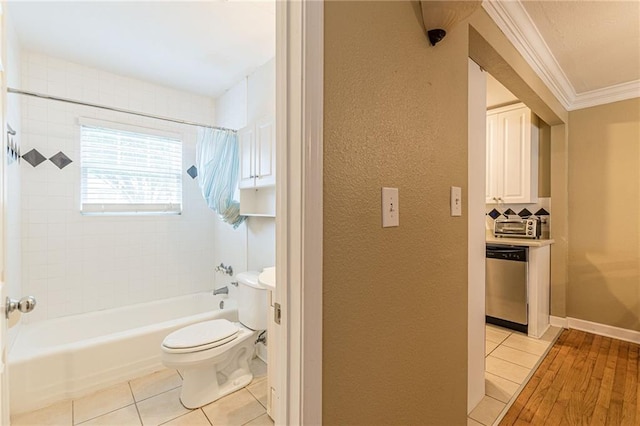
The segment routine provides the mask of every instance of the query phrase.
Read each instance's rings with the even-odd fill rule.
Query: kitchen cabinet
[[[275,185],[276,168],[275,167],[276,146],[275,129],[275,118],[272,116],[267,116],[238,131],[238,136],[240,152],[239,189],[267,187]]]
[[[537,119],[525,105],[521,103],[487,111],[486,142],[486,203],[504,203],[509,204],[537,202],[538,196],[537,186],[538,182],[538,134]]]

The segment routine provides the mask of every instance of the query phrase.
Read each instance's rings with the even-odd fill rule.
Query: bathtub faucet
[[[228,296],[229,290],[227,286],[225,286],[218,289],[214,289],[213,294],[214,295],[223,294],[227,294]]]
[[[222,263],[214,269],[217,272],[221,272],[230,276],[234,275],[233,274],[233,268],[230,266],[225,266],[224,263]]]

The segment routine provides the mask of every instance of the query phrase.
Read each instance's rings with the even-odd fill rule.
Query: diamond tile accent
[[[499,211],[494,208],[487,214],[494,220],[498,218],[501,214]]]
[[[45,158],[39,151],[35,150],[37,149],[33,149],[28,152],[22,156],[22,158],[34,167],[35,167],[42,163],[42,162],[46,160],[46,156]]]
[[[62,152],[61,151],[48,159],[53,163],[60,169],[62,169],[68,165],[73,161]]]
[[[551,214],[548,212],[543,208],[540,208],[535,214],[537,216],[542,216],[546,215],[547,216]]]
[[[198,174],[197,169],[194,164],[187,170],[187,174],[193,178],[191,179],[195,179],[196,178]]]
[[[528,209],[524,208],[518,214],[519,216],[523,218],[527,218],[531,216],[532,214]]]
[[[510,215],[516,215],[516,214],[513,210],[509,208],[510,209],[507,209],[504,213],[503,212],[504,216],[508,217]]]

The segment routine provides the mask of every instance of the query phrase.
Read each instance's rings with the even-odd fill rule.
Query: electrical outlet
[[[382,187],[382,227],[399,227],[399,201],[398,188],[388,188]]]

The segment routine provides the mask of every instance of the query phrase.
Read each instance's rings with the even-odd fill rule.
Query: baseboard
[[[550,319],[550,325],[555,327],[568,328],[567,322],[567,318],[552,316],[551,314]]]
[[[638,344],[640,344],[640,332],[599,323],[569,317],[565,318],[550,316],[550,322],[553,326],[579,330],[592,333],[603,336],[613,338]]]

